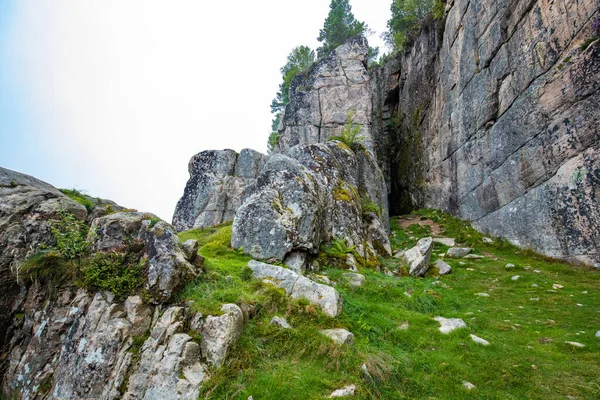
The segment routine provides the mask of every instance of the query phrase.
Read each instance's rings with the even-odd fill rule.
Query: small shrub
[[[89,250],[89,244],[86,240],[88,232],[88,226],[82,221],[77,220],[72,214],[62,209],[59,213],[59,219],[52,222],[51,230],[56,242],[57,249],[66,260],[70,260],[79,259],[87,254]]]
[[[361,202],[363,217],[367,217],[370,213],[374,213],[379,217],[381,217],[381,210],[379,206],[369,198],[366,196],[362,196],[361,198]]]
[[[345,258],[346,254],[350,254],[355,250],[355,246],[348,246],[347,242],[346,242],[345,238],[337,238],[326,244],[321,246],[321,252],[327,256],[338,258]]]
[[[35,253],[20,263],[17,269],[17,280],[20,282],[38,282],[43,283],[55,280],[63,280],[65,274],[69,271],[70,267],[60,252],[53,250],[43,250]]]
[[[136,242],[127,247],[125,252],[95,253],[89,261],[81,266],[81,279],[84,286],[100,290],[106,290],[111,292],[119,297],[124,297],[133,293],[142,287],[145,281],[145,274],[147,259],[142,256],[143,252],[143,246]]]
[[[354,123],[355,111],[351,110],[348,115],[348,119],[340,135],[338,136],[334,136],[328,139],[330,141],[334,140],[338,140],[342,142],[352,149],[355,149],[357,145],[359,145],[362,140],[364,140],[364,136],[359,134],[362,125]]]
[[[275,131],[274,131],[272,132],[271,132],[268,138],[268,148],[269,152],[273,152],[275,148],[279,143],[280,137],[280,133]]]

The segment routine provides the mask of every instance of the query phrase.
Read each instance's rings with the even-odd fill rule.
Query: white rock
[[[475,335],[471,334],[470,336],[472,340],[476,343],[481,344],[487,346],[491,344],[486,340],[479,337]]]
[[[287,329],[292,329],[291,324],[290,326],[286,319],[278,316],[275,316],[271,319],[270,324],[276,325],[282,328]]]
[[[338,328],[340,329],[332,329],[320,330],[319,332],[324,335],[329,337],[336,343],[340,345],[348,344],[352,344],[353,342],[354,335],[350,332],[344,329]]]
[[[485,237],[483,237],[482,240],[482,242],[489,244],[495,243],[494,242],[491,238]]]
[[[355,393],[356,388],[355,385],[350,385],[340,389],[336,390],[328,397],[330,398],[343,397],[353,396]]]
[[[438,268],[440,276],[441,275],[443,275],[448,274],[452,272],[452,269],[450,265],[443,261],[438,259],[434,264],[434,267]]]
[[[565,341],[565,343],[570,345],[576,347],[582,348],[586,346],[585,345],[581,343],[577,342],[569,341]]]
[[[467,381],[463,381],[463,385],[465,388],[465,389],[469,390],[469,391],[474,389],[476,386],[473,384]]]
[[[596,332],[595,337],[596,337],[600,338],[600,330]]]
[[[536,269],[537,270],[533,270],[534,273],[541,273],[541,271]]]
[[[397,328],[400,330],[405,330],[409,329],[410,326],[408,322],[405,322]],[[600,337],[600,336],[597,334],[598,335],[595,335]],[[598,332],[599,334],[600,332],[600,331]]]
[[[518,275],[511,277],[512,282],[513,281],[518,281],[516,280],[520,279],[520,276]]]
[[[218,316],[208,316],[204,322],[201,331],[202,339],[201,344],[202,352],[208,362],[214,366],[220,366],[225,359],[229,347],[237,341],[241,335],[244,323],[243,312],[236,304],[224,304],[221,309],[225,314]]]
[[[455,239],[453,238],[440,237],[436,238],[432,238],[434,243],[438,243],[449,247],[454,247],[455,245]]]
[[[474,254],[468,254],[463,257],[465,259],[484,259],[485,257],[485,256]]]
[[[539,301],[539,298],[530,298],[530,301]]]
[[[536,287],[540,287],[536,284],[532,284],[531,287],[538,288]]]
[[[476,296],[481,297],[489,297],[491,296],[487,293],[483,293],[484,292],[480,293],[476,293]]]
[[[364,275],[352,272],[346,272],[348,273],[343,273],[343,277],[350,286],[359,287],[363,286],[365,282],[365,277]]]
[[[515,268],[515,265],[511,263],[507,263],[505,266],[506,270],[507,269]]]
[[[466,328],[466,323],[462,319],[456,318],[446,318],[438,316],[433,319],[440,323],[441,327],[438,329],[444,334],[448,334],[456,329],[462,328]]]
[[[429,264],[433,247],[433,242],[431,237],[427,237],[418,241],[416,246],[405,251],[402,257],[402,260],[409,265],[409,274],[412,276],[423,276],[429,268]]]
[[[557,284],[553,284],[553,289],[563,289],[564,287],[563,285]]]

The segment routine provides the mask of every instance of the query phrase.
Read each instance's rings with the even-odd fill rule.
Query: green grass
[[[247,399],[250,395],[258,399],[322,399],[335,390],[351,383],[357,386],[356,399],[562,399],[572,396],[579,399],[600,398],[600,339],[593,337],[600,328],[600,274],[589,269],[567,264],[515,248],[506,242],[495,239],[493,244],[483,244],[481,235],[466,223],[439,212],[420,210],[417,215],[439,222],[446,236],[458,238],[461,244],[472,246],[477,254],[488,254],[484,260],[447,260],[454,272],[440,278],[444,285],[434,284],[436,278],[391,277],[371,269],[362,269],[367,284],[360,288],[345,286],[339,270],[321,271],[332,279],[344,300],[344,312],[335,319],[326,317],[305,302],[291,301],[281,291],[249,279],[244,268],[249,258],[229,248],[231,225],[225,225],[212,229],[180,233],[181,240],[198,239],[201,245],[200,253],[206,258],[206,274],[183,290],[182,299],[195,301],[193,307],[204,312],[218,312],[222,303],[228,302],[253,304],[258,314],[245,326],[241,340],[232,350],[224,366],[210,371],[211,379],[203,384],[202,399]],[[405,233],[392,219],[392,244],[397,250],[413,244],[429,233],[428,227],[410,226]],[[338,347],[319,334],[318,329],[344,327],[355,334],[355,345]],[[463,318],[468,327],[443,336],[438,330],[439,324],[431,319],[437,316]],[[295,329],[282,330],[268,323],[274,315],[284,316]],[[473,342],[468,334],[476,334],[492,344],[486,347]],[[445,246],[435,244],[433,260],[446,250]],[[585,348],[570,347],[565,341],[584,342]],[[477,387],[469,392],[461,384],[470,381]],[[371,378],[365,379],[360,369],[365,363]],[[563,289],[551,292],[553,283],[564,285]],[[478,292],[490,293],[490,297],[477,297]],[[392,259],[384,259],[384,264],[398,263]],[[507,263],[516,264],[514,269],[505,269]],[[399,329],[406,322],[410,323],[408,330]],[[516,281],[510,280],[515,274],[522,277]]]

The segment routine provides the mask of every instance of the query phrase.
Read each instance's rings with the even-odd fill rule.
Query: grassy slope
[[[497,240],[492,244],[483,244],[480,234],[462,222],[437,212],[421,211],[422,216],[440,223],[446,235],[474,246],[477,253],[489,255],[485,260],[447,260],[455,271],[440,279],[445,285],[434,285],[435,278],[392,277],[370,270],[360,271],[368,278],[363,288],[351,288],[342,284],[339,270],[326,271],[329,277],[340,282],[337,287],[344,299],[344,311],[336,320],[326,317],[306,303],[291,301],[281,291],[250,280],[244,267],[249,259],[228,247],[232,227],[226,225],[208,230],[183,232],[180,239],[197,238],[203,246],[200,251],[206,258],[207,273],[198,281],[189,284],[182,294],[184,300],[194,300],[195,307],[205,312],[217,312],[223,302],[243,302],[255,305],[258,313],[245,328],[241,341],[230,354],[224,367],[211,371],[212,378],[206,383],[201,397],[213,399],[246,399],[251,395],[256,399],[317,399],[327,397],[333,390],[352,383],[358,387],[355,398],[508,399],[600,398],[600,339],[593,336],[600,327],[600,274],[586,269],[552,261]],[[403,248],[414,244],[417,239],[428,234],[428,227],[413,226],[404,231],[392,220],[394,248]],[[342,326],[355,334],[355,346],[337,347],[319,334],[317,330]],[[468,327],[446,335],[441,334],[432,316],[464,318]],[[273,315],[285,316],[295,329],[287,331],[268,324]],[[472,332],[492,343],[487,347],[474,343],[469,336]],[[373,379],[364,379],[360,368],[364,362]],[[573,348],[564,341],[576,341],[586,344],[585,348]],[[445,246],[435,244],[434,259],[446,250]],[[476,388],[469,392],[462,386],[463,380],[475,384]],[[551,292],[553,283],[564,285],[563,289]],[[411,325],[407,330],[398,329],[405,321]],[[490,293],[490,297],[477,297],[478,292]],[[507,263],[516,264],[514,269],[505,269]],[[383,260],[388,267],[397,260]],[[510,280],[515,274],[522,277],[516,281]]]

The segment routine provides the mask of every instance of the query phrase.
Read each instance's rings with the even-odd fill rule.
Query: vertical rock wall
[[[598,40],[583,46],[592,36],[591,23],[599,14],[598,0],[484,0],[480,1],[454,0],[447,3],[445,21],[428,21],[411,48],[390,66],[373,74],[379,99],[374,110],[376,133],[392,139],[393,143],[381,157],[381,163],[389,165],[392,211],[421,206],[439,208],[472,222],[479,229],[551,256],[592,264],[600,262],[600,212],[598,208],[600,188],[600,45]]]

